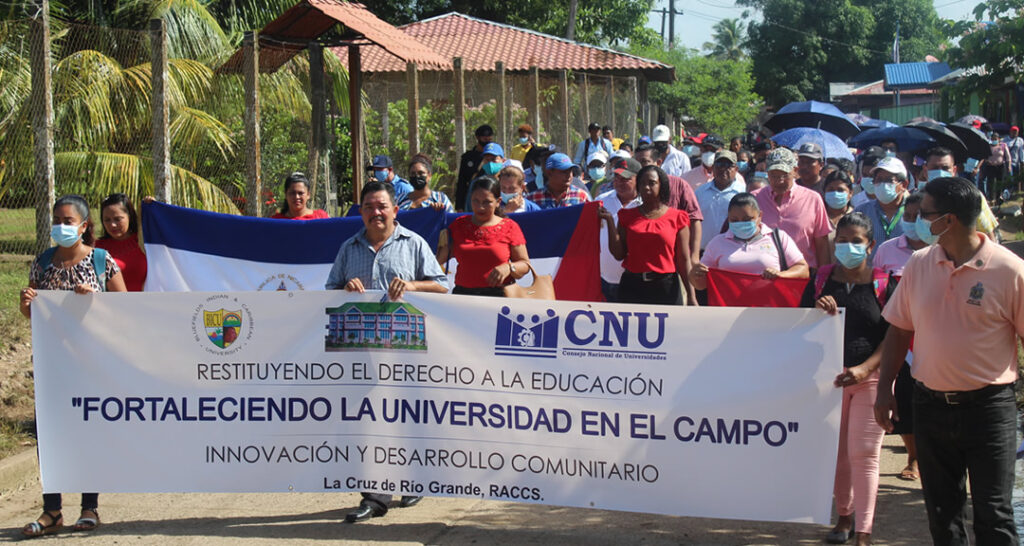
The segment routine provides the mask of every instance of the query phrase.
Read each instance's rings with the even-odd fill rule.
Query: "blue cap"
[[[371,167],[374,168],[390,168],[394,166],[390,157],[386,155],[376,155],[373,159]]]
[[[643,135],[645,136],[641,136],[639,140],[639,144],[652,144],[652,140],[649,136]]]
[[[504,152],[502,147],[498,143],[492,142],[489,143],[483,148],[482,155],[493,155],[496,157],[504,157]]]
[[[546,169],[563,171],[571,169],[578,172],[581,168],[572,162],[572,161],[566,154],[560,153],[556,153],[551,155],[550,155],[546,161],[545,167]]]

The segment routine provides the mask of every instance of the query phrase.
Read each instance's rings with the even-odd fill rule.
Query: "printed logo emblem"
[[[969,296],[967,302],[969,304],[979,306],[981,305],[981,301],[984,296],[984,288],[983,283],[979,282],[970,289]]]
[[[497,318],[497,323],[495,343],[495,355],[549,358],[555,358],[557,353],[559,318],[551,308],[547,310],[545,316],[535,314],[528,317],[522,314],[514,315],[508,306],[503,306]]]
[[[241,349],[254,334],[254,320],[251,311],[247,305],[239,301],[237,297],[231,297],[227,295],[213,295],[195,307],[192,316],[192,331],[194,340],[208,352],[222,356],[232,354]]]
[[[326,326],[325,351],[370,350],[413,351],[427,351],[427,341],[425,331],[425,314],[406,302],[350,302],[338,307],[324,309],[329,318]]]
[[[262,282],[257,288],[257,290],[264,291],[276,290],[277,291],[286,291],[305,290],[304,285],[295,277],[289,274],[281,273],[269,277]]]

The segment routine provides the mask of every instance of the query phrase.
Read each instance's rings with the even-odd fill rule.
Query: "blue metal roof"
[[[910,63],[885,64],[885,83],[884,90],[926,88],[928,84],[952,71],[948,64],[944,62],[914,62]]]

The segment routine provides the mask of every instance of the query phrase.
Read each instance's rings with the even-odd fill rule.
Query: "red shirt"
[[[450,242],[453,257],[458,261],[455,284],[467,288],[479,288],[488,287],[487,277],[493,268],[500,264],[509,262],[511,255],[511,247],[526,244],[524,235],[516,222],[507,218],[492,226],[477,226],[471,222],[472,215],[464,215],[455,220],[449,225]],[[509,279],[509,284],[514,281]]]
[[[316,209],[309,214],[296,217],[290,217],[281,212],[277,212],[270,217],[273,219],[281,219],[304,220],[325,219],[329,218],[328,214],[322,209]]]
[[[123,240],[116,240],[112,238],[100,238],[95,241],[95,247],[108,251],[122,272],[127,291],[142,291],[147,274],[147,264],[146,257],[139,245],[136,236],[131,236]]]
[[[622,264],[626,270],[635,273],[651,272],[662,273],[676,273],[675,254],[678,231],[690,225],[689,216],[685,211],[669,207],[662,216],[656,219],[647,219],[639,207],[631,209],[621,209],[618,213],[618,225],[624,228],[626,236],[627,255]]]

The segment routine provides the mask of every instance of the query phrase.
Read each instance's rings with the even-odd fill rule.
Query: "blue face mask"
[[[501,192],[501,201],[506,204],[511,200],[515,198],[518,194],[518,192],[509,193]]]
[[[747,172],[748,168],[748,164],[749,165],[747,161],[738,161],[737,164],[738,171],[742,173]]]
[[[897,183],[887,182],[874,185],[875,194],[879,202],[883,204],[889,204],[896,200],[900,194]]]
[[[486,175],[491,176],[495,176],[503,167],[503,163],[489,162],[482,165],[482,170]]]
[[[840,264],[849,269],[852,269],[860,265],[867,257],[868,253],[866,244],[845,243],[836,243],[835,253],[836,257]]]
[[[952,177],[953,175],[948,171],[941,169],[934,169],[927,172],[928,180],[929,182],[935,179],[939,178]]]
[[[767,180],[768,176],[767,177],[767,172],[763,171],[755,171],[753,177],[753,178],[757,178]]]
[[[686,145],[682,147],[682,151],[685,155],[690,156],[696,155],[698,152],[697,146],[693,145]]]
[[[738,239],[747,240],[753,237],[757,232],[757,223],[753,220],[748,220],[750,221],[729,222],[729,228],[731,233]]]
[[[543,169],[540,165],[535,165],[532,169],[534,175],[534,179],[536,186],[540,189],[544,189],[546,186],[545,181],[543,175]]]
[[[860,187],[864,188],[864,192],[865,191],[872,195],[876,194],[875,193],[875,179],[869,176],[863,176],[860,180]]]
[[[529,141],[529,137],[520,137],[518,140],[519,143],[523,145],[527,144]]]
[[[60,224],[51,226],[51,237],[59,246],[67,248],[75,245],[80,238],[80,234],[78,233],[79,225],[69,225]]]
[[[849,195],[843,191],[825,192],[825,203],[831,208],[836,210],[845,209],[849,201]]]
[[[903,234],[907,236],[907,238],[916,241],[921,240],[916,231],[916,223],[913,221],[901,220],[901,227]]]
[[[887,150],[886,153],[886,157],[896,157],[896,152],[891,150]]]
[[[588,174],[591,180],[599,180],[604,178],[605,174],[605,168],[588,168]]]
[[[915,230],[919,240],[929,245],[935,244],[937,241],[945,231],[939,234],[932,234],[931,229],[931,224],[934,222],[925,219],[919,214],[915,224]]]
[[[388,174],[389,174],[387,170],[374,170],[374,178],[378,181],[383,182],[387,181]]]

